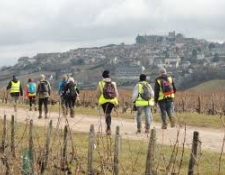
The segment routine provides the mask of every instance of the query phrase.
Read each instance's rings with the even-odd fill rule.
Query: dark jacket
[[[155,84],[154,88],[155,96],[154,96],[156,104],[158,101],[160,89],[160,85],[157,80],[166,79],[167,77],[171,77],[166,74],[162,74],[162,75],[156,78],[155,83]],[[174,93],[176,93],[176,89],[175,84],[172,78],[172,84]]]
[[[71,97],[69,93],[67,92],[71,91],[69,90],[75,86],[75,90],[77,95],[73,97],[77,97],[78,93],[79,95],[79,90],[76,85],[75,83],[71,82],[69,82],[66,87],[65,89],[66,93],[67,98],[68,97]]]
[[[21,83],[20,84],[20,92],[17,92],[11,93],[9,94],[13,97],[19,96],[23,96],[23,91]],[[12,80],[15,84],[16,83],[19,81],[16,79],[12,79],[8,84],[7,88],[5,89],[10,90],[12,86]]]

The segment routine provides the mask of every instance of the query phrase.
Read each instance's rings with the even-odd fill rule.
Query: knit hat
[[[14,73],[13,78],[14,80],[18,78],[17,77]]]
[[[140,77],[140,81],[146,81],[146,75],[145,74],[141,74]]]
[[[107,70],[104,70],[102,74],[102,77],[105,78],[109,78],[110,77],[109,73],[111,73]]]

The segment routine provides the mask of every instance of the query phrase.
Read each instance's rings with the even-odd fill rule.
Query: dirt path
[[[224,135],[224,130],[187,126],[186,135],[186,142],[185,146],[191,149],[191,143],[194,131],[199,131],[200,135],[200,139],[202,143],[202,149],[212,151],[219,152],[221,151],[222,143]],[[68,118],[71,128],[76,131],[84,132],[88,132],[91,124],[95,124],[95,131],[100,131],[101,127],[104,133],[105,124],[104,119],[105,118],[101,117],[84,115],[78,115],[74,118]],[[143,133],[139,134],[136,134],[136,124],[134,120],[126,120],[120,118],[116,119],[112,118],[112,133],[114,133],[116,126],[120,126],[123,139],[124,138],[134,140],[148,141],[149,135]],[[160,128],[161,124],[152,122],[151,127],[156,129],[157,135],[157,143],[162,144],[168,145],[172,145],[176,141],[178,129],[180,131],[179,138],[179,143],[181,147],[182,145],[185,131],[184,128],[176,129],[169,128],[166,130],[161,130]],[[8,114],[7,115],[7,119],[10,120],[13,113],[16,117],[16,121],[23,123],[27,122],[26,118],[27,119],[33,119],[35,125],[42,126],[48,126],[49,119],[38,119],[38,112],[31,112],[27,110],[21,109],[15,114],[11,108],[6,108],[0,107],[0,113],[2,118],[4,113]],[[50,118],[53,122],[53,126],[56,127],[59,115],[58,113],[51,113]],[[60,127],[62,129],[66,122],[65,118],[62,118],[60,123]]]

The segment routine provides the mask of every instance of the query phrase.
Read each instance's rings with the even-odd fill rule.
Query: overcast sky
[[[61,52],[80,47],[86,47],[99,46],[113,43],[118,44],[122,42],[130,44],[135,42],[135,37],[139,34],[161,34],[165,35],[170,31],[174,30],[182,33],[188,37],[206,38],[211,41],[225,41],[225,0],[78,0],[0,0],[0,66],[14,64],[17,59],[22,56],[33,56],[41,52]]]

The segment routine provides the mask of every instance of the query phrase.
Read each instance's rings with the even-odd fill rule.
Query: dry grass
[[[136,141],[123,139],[120,154],[120,174],[126,174],[139,175],[144,173],[148,144],[144,141]],[[96,134],[96,148],[94,151],[94,169],[101,174],[112,174],[113,157],[114,137],[107,137],[101,134]],[[77,169],[80,175],[84,169],[85,171],[87,167],[88,134],[71,131],[68,141],[68,157],[70,161],[73,152],[71,148],[75,148],[75,157],[69,165],[73,175]],[[7,147],[5,154],[10,162],[11,174],[18,174],[21,170],[22,161],[21,157],[23,154],[24,150],[28,148],[28,130],[24,130],[29,126],[20,123],[16,123],[16,154],[16,158],[11,158],[10,146]],[[63,135],[63,130],[54,129],[52,136],[51,142],[49,162],[46,173],[46,175],[64,173],[55,167],[60,167],[60,159],[62,155]],[[195,172],[204,175],[215,175],[218,171],[219,154],[206,151],[202,152],[199,152]],[[155,162],[158,170],[158,174],[165,174],[165,167],[169,164],[174,145],[168,146],[157,145],[155,152],[156,160]],[[45,127],[40,127],[34,126],[34,144],[36,157],[35,170],[39,171],[38,160],[43,152],[43,150],[45,143],[47,128]],[[182,161],[183,161],[180,174],[187,174],[188,164],[190,156],[190,149],[185,149]],[[182,153],[182,148],[176,148],[177,153],[176,160],[173,160],[170,172],[178,172],[178,170]],[[10,144],[9,132],[10,130],[10,124],[8,123],[7,143]],[[0,162],[0,171],[2,175],[5,170],[5,166]],[[225,174],[225,164],[222,164],[221,170],[221,174]],[[179,141],[180,147],[183,141]],[[2,119],[0,123],[2,129]],[[2,135],[2,130],[0,130],[0,134]]]

